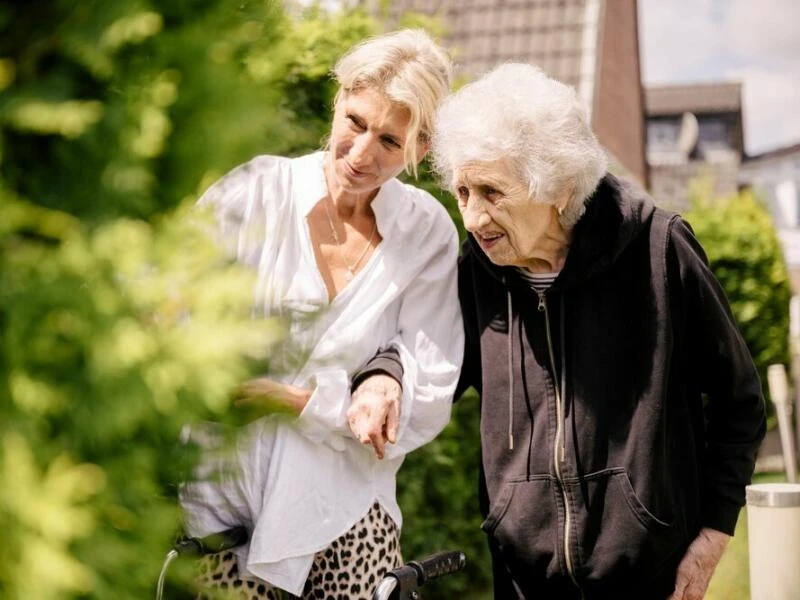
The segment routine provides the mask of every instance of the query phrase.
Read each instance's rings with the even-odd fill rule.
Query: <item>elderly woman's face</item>
[[[559,233],[563,231],[558,221],[558,214],[555,206],[536,202],[530,197],[528,187],[512,170],[505,161],[467,163],[455,172],[452,188],[455,192],[466,229],[472,233],[482,249],[494,264],[506,266],[532,267],[543,256],[543,252],[552,249],[554,239],[560,239]]]
[[[407,109],[391,101],[382,93],[376,90],[367,89],[343,94],[335,108],[330,144],[333,161],[333,182],[346,192],[358,194],[372,192],[401,171],[404,166],[404,148],[410,116]]]

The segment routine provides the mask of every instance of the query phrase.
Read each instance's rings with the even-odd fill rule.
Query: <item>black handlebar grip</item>
[[[186,556],[197,556],[217,553],[243,544],[247,542],[249,537],[246,528],[240,526],[201,538],[185,538],[177,542],[172,548],[179,554]]]
[[[460,551],[447,551],[438,553],[417,561],[410,561],[408,564],[416,569],[418,573],[418,584],[421,585],[430,580],[461,570],[466,565],[466,557],[464,553]]]

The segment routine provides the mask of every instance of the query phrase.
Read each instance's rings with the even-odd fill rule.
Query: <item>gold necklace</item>
[[[328,202],[324,202],[324,206],[325,210],[334,240],[342,261],[347,270],[346,279],[349,283],[354,278],[356,269],[367,253],[371,246],[372,241],[377,229],[377,219],[373,225],[373,228],[364,248],[356,260],[353,264],[349,264],[344,253],[328,206]],[[334,202],[329,197],[331,203]]]

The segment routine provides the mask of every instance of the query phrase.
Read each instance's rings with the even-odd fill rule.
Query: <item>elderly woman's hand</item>
[[[371,444],[378,458],[383,459],[385,443],[396,443],[400,412],[400,406],[402,393],[400,384],[392,377],[384,374],[376,374],[370,376],[361,383],[353,394],[351,404],[347,412],[348,422],[353,435],[363,444]]]
[[[302,412],[311,396],[311,391],[301,388],[278,382],[266,377],[262,377],[246,381],[235,389],[232,395],[233,404],[239,407],[253,408],[264,414],[277,412],[290,413],[296,415]]]
[[[704,596],[711,578],[731,537],[726,534],[710,528],[703,528],[695,539],[690,545],[678,568],[675,590],[668,600],[701,600]]]

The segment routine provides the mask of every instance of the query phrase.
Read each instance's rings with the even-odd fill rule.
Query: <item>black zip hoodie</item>
[[[493,559],[495,599],[664,599],[672,593],[678,564],[702,526],[732,534],[765,429],[764,401],[755,367],[731,315],[729,304],[689,226],[678,216],[658,209],[644,193],[611,175],[605,175],[575,228],[566,264],[551,288],[539,297],[512,268],[493,265],[470,235],[464,244],[459,266],[459,294],[466,334],[465,357],[456,398],[470,385],[480,392],[482,458],[480,500]],[[402,379],[402,369],[397,352],[389,348],[356,374],[357,381],[378,370]]]
[[[605,175],[576,226],[564,268],[546,294],[537,295],[512,268],[493,265],[471,236],[465,242],[459,268],[459,295],[464,316],[467,345],[458,394],[473,385],[481,396],[481,505],[493,555],[496,598],[665,598],[672,592],[677,565],[702,526],[732,534],[765,429],[764,405],[758,376],[725,297],[688,225],[678,216],[658,209],[644,193],[611,175]]]

